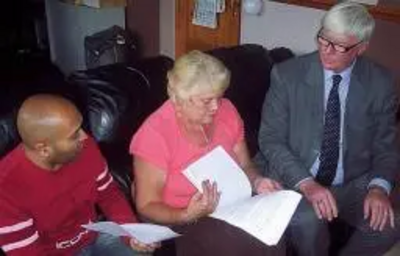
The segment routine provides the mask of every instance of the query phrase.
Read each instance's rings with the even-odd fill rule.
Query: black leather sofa
[[[166,90],[166,73],[172,66],[173,60],[164,56],[142,59],[129,64],[119,64],[101,67],[96,69],[76,72],[65,78],[53,67],[37,74],[33,78],[15,83],[0,82],[0,158],[20,142],[15,126],[15,118],[16,112],[23,100],[30,95],[44,92],[62,95],[72,100],[81,111],[84,117],[84,127],[97,141],[103,154],[107,160],[113,175],[128,198],[130,198],[130,187],[132,180],[132,162],[131,157],[128,153],[128,148],[131,137],[146,117],[165,101],[167,97]],[[235,47],[216,49],[208,52],[222,60],[232,73],[232,81],[226,95],[236,106],[244,121],[247,141],[252,155],[257,151],[257,136],[263,100],[269,85],[269,75],[273,64],[293,56],[290,50],[283,48],[279,48],[269,51],[258,45],[243,45]],[[156,254],[163,255],[173,255],[173,253],[166,247]]]
[[[97,141],[114,174],[124,190],[128,193],[131,180],[131,158],[128,153],[128,148],[131,137],[146,117],[166,100],[166,74],[173,64],[173,60],[164,56],[142,59],[129,64],[118,64],[100,67],[95,69],[75,72],[65,79],[55,67],[48,68],[33,77],[18,80],[18,76],[24,78],[24,75],[18,75],[12,79],[17,81],[0,81],[0,158],[20,142],[14,122],[16,113],[20,105],[27,97],[36,93],[52,93],[61,95],[72,100],[81,111],[84,117],[84,127]],[[293,56],[289,49],[280,48],[269,51],[259,45],[242,45],[236,47],[215,49],[209,52],[224,62],[232,72],[232,81],[226,95],[237,107],[244,120],[246,128],[246,135],[252,155],[257,151],[257,134],[260,121],[260,113],[265,94],[269,86],[269,73],[274,63]]]

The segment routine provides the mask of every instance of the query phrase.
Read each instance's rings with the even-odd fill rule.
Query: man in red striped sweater
[[[90,232],[81,227],[85,224],[97,221],[97,216],[95,206],[99,207],[108,219],[120,223],[136,222],[136,218],[122,194],[119,190],[108,170],[107,165],[93,139],[89,138],[81,128],[82,116],[73,104],[67,100],[60,97],[48,95],[35,95],[25,101],[19,111],[17,121],[18,130],[22,139],[22,143],[0,161],[0,246],[7,255],[17,256],[54,255],[114,255],[136,255],[140,252],[150,252],[154,249],[154,245],[148,246],[138,243],[135,239],[128,241],[118,238]]]

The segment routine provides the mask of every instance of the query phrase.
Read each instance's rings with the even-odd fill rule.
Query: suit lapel
[[[345,155],[347,148],[348,143],[351,139],[348,133],[348,126],[352,123],[356,123],[359,118],[356,113],[360,113],[359,110],[362,106],[366,91],[363,85],[362,77],[357,75],[361,73],[360,71],[363,59],[359,58],[356,63],[352,71],[346,103],[346,109],[344,119],[344,130],[343,135],[344,133],[343,144],[343,155]]]
[[[313,128],[314,130],[310,132],[312,143],[314,150],[319,151],[321,143],[323,126],[324,104],[324,76],[322,67],[319,60],[318,54],[315,54],[313,60],[310,64],[310,67],[306,76],[306,82],[308,89],[305,93],[307,93],[310,102],[308,106],[311,108],[307,111],[311,111],[312,115],[310,120],[312,124],[316,124]]]

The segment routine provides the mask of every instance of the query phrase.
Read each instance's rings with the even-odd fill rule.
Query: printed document
[[[210,152],[186,168],[183,173],[199,191],[202,191],[201,183],[205,180],[217,183],[218,190],[222,193],[219,204],[215,212],[210,216],[225,221],[230,224],[244,230],[269,246],[276,245],[282,236],[301,199],[301,195],[296,192],[288,190],[284,190],[268,194],[262,194],[252,197],[251,194],[251,185],[245,173],[222,147],[218,146]]]
[[[105,233],[115,236],[125,236],[132,237],[145,244],[149,244],[166,240],[180,236],[180,234],[176,233],[169,228],[164,226],[157,225],[144,223],[122,224],[121,225],[114,222],[104,221],[105,222],[90,223],[86,225],[83,225],[83,227],[89,230]]]
[[[238,165],[220,145],[210,152],[189,166],[183,173],[196,188],[202,193],[202,182],[207,179],[211,182],[217,182],[218,189],[221,193],[219,204],[217,208],[218,209],[236,202],[237,201],[249,198],[252,194],[252,190],[251,185],[246,175]]]
[[[217,0],[196,0],[195,2],[195,6],[192,19],[192,24],[200,26],[207,27],[212,29],[216,29],[217,27],[217,13],[219,8],[220,10],[219,4]]]

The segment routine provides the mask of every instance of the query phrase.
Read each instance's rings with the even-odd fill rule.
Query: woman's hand
[[[216,208],[219,202],[220,194],[217,189],[217,183],[211,183],[207,180],[202,182],[203,193],[197,192],[191,199],[188,206],[185,211],[185,215],[184,219],[188,222],[196,221],[197,219],[208,215],[212,213]]]
[[[254,180],[253,185],[254,190],[257,194],[268,193],[274,192],[282,189],[282,186],[276,181],[268,178],[260,177],[259,177]]]
[[[129,243],[130,247],[134,250],[138,252],[146,253],[150,253],[161,246],[161,244],[159,243],[145,244],[140,242],[136,239],[134,238],[130,238]]]

